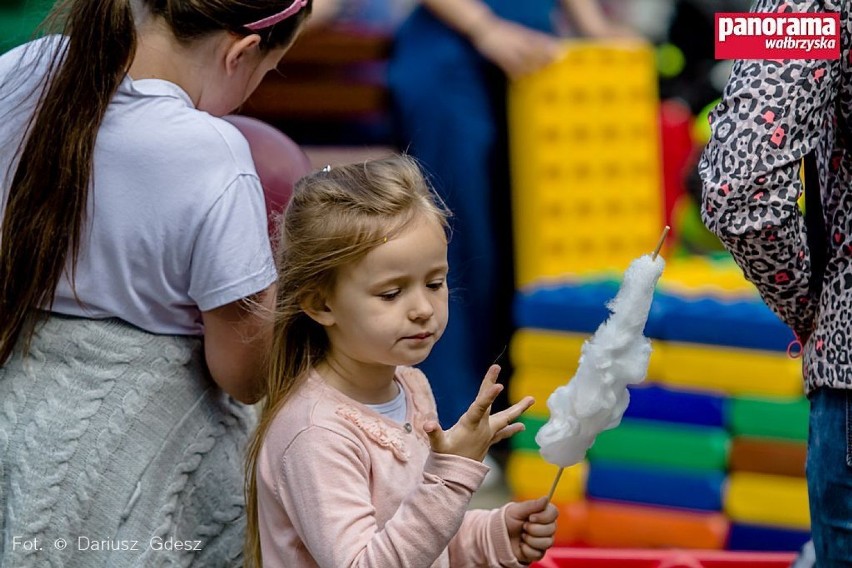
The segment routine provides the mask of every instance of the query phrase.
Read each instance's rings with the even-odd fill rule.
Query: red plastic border
[[[793,553],[737,552],[692,550],[662,550],[553,548],[542,561],[533,564],[532,568],[737,568],[756,567],[754,568],[788,568],[797,555]]]

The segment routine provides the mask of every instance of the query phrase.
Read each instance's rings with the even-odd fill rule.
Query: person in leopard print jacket
[[[702,217],[708,228],[717,234],[769,306],[793,329],[803,346],[803,370],[805,390],[811,403],[807,466],[812,532],[818,566],[852,566],[852,343],[852,164],[849,139],[852,134],[852,9],[846,0],[757,0],[753,12],[821,12],[840,13],[840,59],[737,60],[720,101],[711,116],[712,137],[701,158],[700,170],[703,181]],[[804,188],[799,174],[804,166],[808,187],[806,212],[803,216],[796,203]]]

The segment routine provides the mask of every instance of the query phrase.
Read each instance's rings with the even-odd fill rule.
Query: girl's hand
[[[530,563],[540,560],[554,543],[554,536],[556,529],[556,520],[558,516],[558,510],[545,496],[539,499],[509,504],[505,509],[505,521],[513,552],[520,563]]]
[[[482,55],[498,66],[512,79],[534,72],[555,60],[561,51],[561,42],[555,37],[500,18],[494,17],[478,27],[471,36],[471,42]]]
[[[444,432],[436,421],[426,422],[424,429],[429,438],[432,450],[438,453],[451,454],[482,461],[491,445],[525,429],[523,424],[513,422],[534,403],[533,397],[526,397],[521,401],[510,407],[493,415],[490,414],[491,406],[504,387],[496,382],[500,369],[499,365],[492,365],[485,376],[476,399],[453,427]]]

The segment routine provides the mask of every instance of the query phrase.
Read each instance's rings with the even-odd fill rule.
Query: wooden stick
[[[559,481],[564,470],[564,467],[560,467],[554,480],[548,495],[547,501],[549,502],[553,500],[552,499]]]
[[[670,226],[665,226],[658,243],[652,255],[652,260],[655,260],[659,253],[670,230]]]

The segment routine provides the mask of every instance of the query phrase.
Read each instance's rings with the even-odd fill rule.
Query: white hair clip
[[[331,170],[331,165],[327,165],[322,168],[322,172],[330,172]]]

